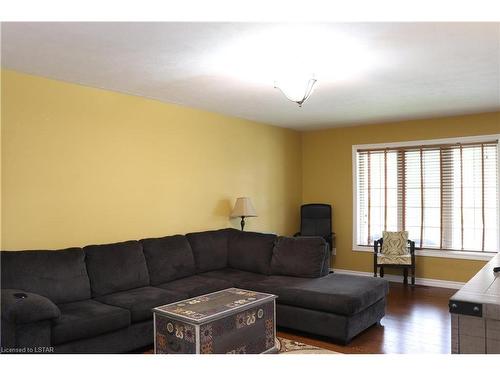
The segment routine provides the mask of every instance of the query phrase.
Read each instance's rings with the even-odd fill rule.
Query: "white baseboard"
[[[415,284],[418,285],[437,287],[452,289],[459,289],[463,287],[466,283],[453,281],[435,279],[423,278],[415,278]],[[366,276],[373,277],[373,272],[356,271],[343,269],[338,269],[334,268],[330,270],[332,270],[336,273],[362,276]],[[396,282],[403,283],[403,275],[394,275],[385,273],[384,278],[385,279],[392,282]],[[410,282],[410,276],[408,281]]]

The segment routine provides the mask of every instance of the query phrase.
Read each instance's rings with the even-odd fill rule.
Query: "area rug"
[[[339,354],[339,353],[325,349],[299,342],[279,337],[277,337],[276,342],[278,349],[278,354]]]
[[[287,339],[286,338],[276,337],[276,345],[278,349],[277,354],[340,354],[340,353],[310,345],[300,342]],[[152,348],[141,352],[144,354],[153,354],[154,352]]]

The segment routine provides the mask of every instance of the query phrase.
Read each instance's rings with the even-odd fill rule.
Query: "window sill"
[[[442,250],[433,250],[425,249],[419,250],[415,250],[415,255],[418,256],[445,258],[459,259],[488,261],[498,253],[489,253],[464,251]],[[353,251],[362,252],[373,253],[374,251],[372,247],[367,247],[354,245]]]

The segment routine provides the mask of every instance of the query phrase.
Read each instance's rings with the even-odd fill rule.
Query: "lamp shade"
[[[246,197],[239,197],[241,198],[237,198],[235,205],[231,213],[231,217],[256,217],[257,215],[254,207],[252,203],[250,198]]]

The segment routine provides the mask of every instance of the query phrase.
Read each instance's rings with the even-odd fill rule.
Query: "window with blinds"
[[[371,246],[375,239],[381,238],[383,231],[407,230],[417,248],[494,252],[498,251],[499,238],[498,175],[498,140],[489,142],[462,143],[366,149],[357,149],[356,154],[356,229],[357,245]]]

